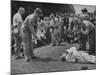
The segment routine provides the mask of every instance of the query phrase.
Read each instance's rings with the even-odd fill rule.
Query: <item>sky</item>
[[[81,9],[86,8],[87,8],[88,12],[94,12],[92,11],[96,10],[96,6],[92,5],[79,5],[75,4],[73,5],[75,9],[76,14],[77,13],[81,13]]]

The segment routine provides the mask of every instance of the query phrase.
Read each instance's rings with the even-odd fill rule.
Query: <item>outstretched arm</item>
[[[34,38],[38,40],[38,38],[34,28],[32,24],[31,23],[29,27],[34,37]]]

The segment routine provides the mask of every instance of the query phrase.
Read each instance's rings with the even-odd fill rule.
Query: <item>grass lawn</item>
[[[42,72],[46,72],[50,71],[48,72],[63,71],[68,71],[81,70],[81,67],[86,66],[88,66],[88,70],[95,69],[96,69],[96,64],[77,63],[69,63],[60,61],[60,57],[59,54],[63,52],[65,52],[63,51],[67,48],[69,48],[73,46],[77,46],[75,47],[79,48],[79,45],[77,44],[63,44],[65,45],[57,46],[50,46],[52,45],[45,46],[38,48],[37,48],[33,51],[37,57],[41,58],[43,59],[37,59],[33,60],[29,63],[26,63],[23,58],[15,60],[14,61],[12,56],[11,59],[12,57],[11,62],[11,73],[16,73],[20,74],[25,73],[33,73]],[[49,58],[53,60],[46,60],[43,58]]]

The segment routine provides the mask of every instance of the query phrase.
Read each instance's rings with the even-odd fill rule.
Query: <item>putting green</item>
[[[45,46],[38,48],[37,48],[33,51],[36,57],[43,58],[48,58],[56,60],[60,59],[60,54],[66,50],[64,49],[67,49],[74,46],[78,49],[79,48],[79,44],[75,43],[76,44],[67,44],[69,43],[65,44],[61,46],[53,46],[51,45]]]

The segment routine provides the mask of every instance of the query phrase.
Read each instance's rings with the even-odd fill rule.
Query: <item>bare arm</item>
[[[32,21],[29,22],[29,27],[35,39],[38,39],[37,35],[34,28],[35,23]]]
[[[84,31],[83,29],[82,32],[84,34],[88,34],[89,32],[89,30],[87,29]]]
[[[32,24],[31,23],[29,27],[35,39],[38,39],[37,35],[34,28]]]

